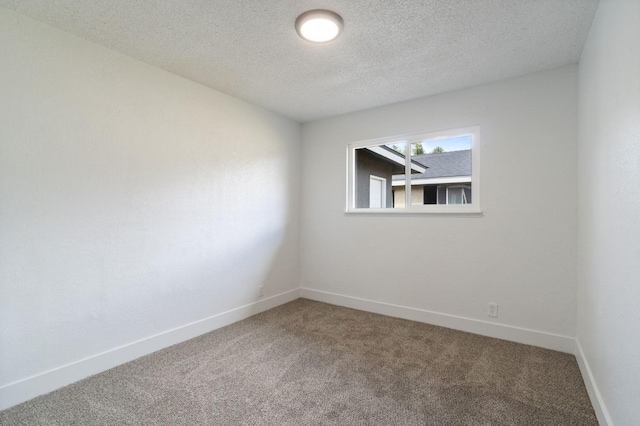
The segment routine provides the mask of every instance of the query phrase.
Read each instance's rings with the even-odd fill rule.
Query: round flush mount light
[[[299,36],[308,41],[321,43],[333,40],[339,35],[343,28],[343,20],[339,15],[331,11],[318,9],[305,12],[299,16],[296,20],[295,26]]]

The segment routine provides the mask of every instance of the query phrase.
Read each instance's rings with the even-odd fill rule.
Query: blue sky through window
[[[445,152],[454,151],[466,150],[471,149],[471,135],[461,136],[452,138],[432,140],[423,141],[422,143],[425,153],[431,153],[435,147],[442,147]]]

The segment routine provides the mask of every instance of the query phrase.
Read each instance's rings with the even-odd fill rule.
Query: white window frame
[[[382,214],[469,214],[474,215],[481,214],[480,201],[480,126],[473,126],[464,128],[389,137],[347,143],[347,170],[346,213]],[[472,195],[472,203],[466,204],[445,204],[411,205],[411,179],[406,179],[404,183],[406,200],[404,208],[355,208],[356,178],[355,150],[367,147],[393,144],[400,145],[405,144],[405,152],[410,153],[411,144],[430,140],[447,139],[460,136],[471,136],[472,164],[472,175],[470,180]],[[411,155],[405,155],[405,176],[411,176]]]

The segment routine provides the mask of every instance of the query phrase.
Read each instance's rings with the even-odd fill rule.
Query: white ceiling
[[[164,0],[0,0],[0,5],[163,69],[303,122],[513,77],[570,64],[577,63],[599,0]],[[334,42],[316,45],[300,40],[294,28],[295,19],[301,12],[318,8],[330,9],[340,14],[346,23],[343,34]]]

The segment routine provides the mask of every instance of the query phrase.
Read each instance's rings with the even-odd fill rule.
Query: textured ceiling
[[[189,79],[303,122],[522,75],[578,62],[597,4],[595,0],[199,0],[0,0],[0,5]],[[299,39],[294,28],[295,19],[301,12],[318,8],[334,10],[344,18],[345,30],[338,39],[328,44],[315,45]]]

